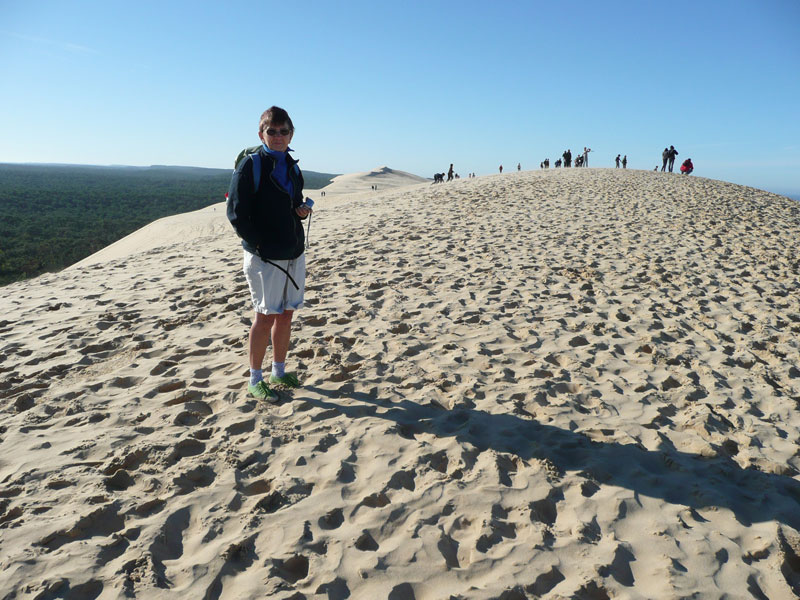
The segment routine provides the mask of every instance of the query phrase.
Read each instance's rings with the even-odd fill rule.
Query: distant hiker
[[[626,169],[627,165],[627,155],[625,155],[622,160],[622,165],[623,169]]]
[[[620,155],[618,154],[615,159],[616,167],[617,168],[621,167],[620,166]]]
[[[571,167],[572,156],[571,151],[572,150],[568,149],[563,153],[563,165],[566,169],[567,168]]]
[[[518,171],[521,171],[521,163],[518,163],[517,168]]]
[[[675,146],[670,146],[668,153],[668,160],[669,158],[668,166],[669,172],[672,173],[674,164],[675,158],[678,154],[678,151],[673,147]]]
[[[247,389],[250,396],[274,402],[278,396],[265,382],[262,373],[262,365],[270,339],[272,344],[272,370],[268,383],[294,387],[300,386],[296,373],[285,373],[285,362],[290,340],[293,312],[303,306],[305,277],[305,237],[302,222],[313,212],[303,201],[304,179],[295,159],[289,153],[294,131],[293,123],[285,109],[273,106],[260,115],[258,134],[263,143],[256,153],[248,155],[238,164],[231,181],[226,215],[242,241],[244,252],[244,271],[256,315],[249,333],[250,382]]]
[[[688,159],[684,161],[680,168],[681,173],[685,174],[687,175],[692,173],[694,167],[690,157]]]
[[[662,165],[661,172],[665,172],[669,158],[670,153],[668,148],[667,149],[666,147],[662,153]]]
[[[554,168],[561,168],[562,164],[562,159],[557,159],[554,164]]]
[[[454,168],[452,163],[451,162],[447,175],[447,180],[448,182],[452,180],[453,180]]]
[[[500,174],[502,174],[503,168],[502,164],[501,166],[500,164],[499,169]]]
[[[584,147],[583,156],[582,166],[587,167],[589,166],[588,157],[589,152],[591,152],[591,149]]]

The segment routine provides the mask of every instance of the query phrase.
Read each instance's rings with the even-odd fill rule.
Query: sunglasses
[[[291,131],[289,128],[283,128],[279,129],[268,128],[265,133],[269,136],[288,136]]]

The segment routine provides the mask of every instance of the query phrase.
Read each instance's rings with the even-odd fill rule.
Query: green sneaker
[[[272,402],[277,401],[277,394],[269,388],[265,381],[261,380],[257,384],[248,386],[248,393],[255,398]]]
[[[269,382],[272,384],[278,385],[282,385],[289,388],[295,388],[300,386],[299,381],[295,373],[287,373],[282,377],[278,377],[274,375],[270,375]]]

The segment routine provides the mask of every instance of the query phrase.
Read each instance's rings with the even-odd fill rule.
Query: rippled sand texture
[[[246,344],[251,312],[237,240],[231,231],[3,288],[0,303],[0,586],[8,598],[231,598],[388,598],[393,600],[567,598],[791,597],[800,592],[800,254],[800,204],[765,192],[701,178],[637,171],[586,169],[515,173],[318,202],[312,226],[306,308],[297,313],[288,368],[299,370],[304,388],[282,392],[277,406],[246,398]]]

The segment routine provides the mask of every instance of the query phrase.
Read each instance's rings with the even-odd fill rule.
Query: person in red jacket
[[[689,158],[683,162],[680,168],[681,173],[685,174],[687,175],[692,173],[694,167],[692,162],[690,158]]]

